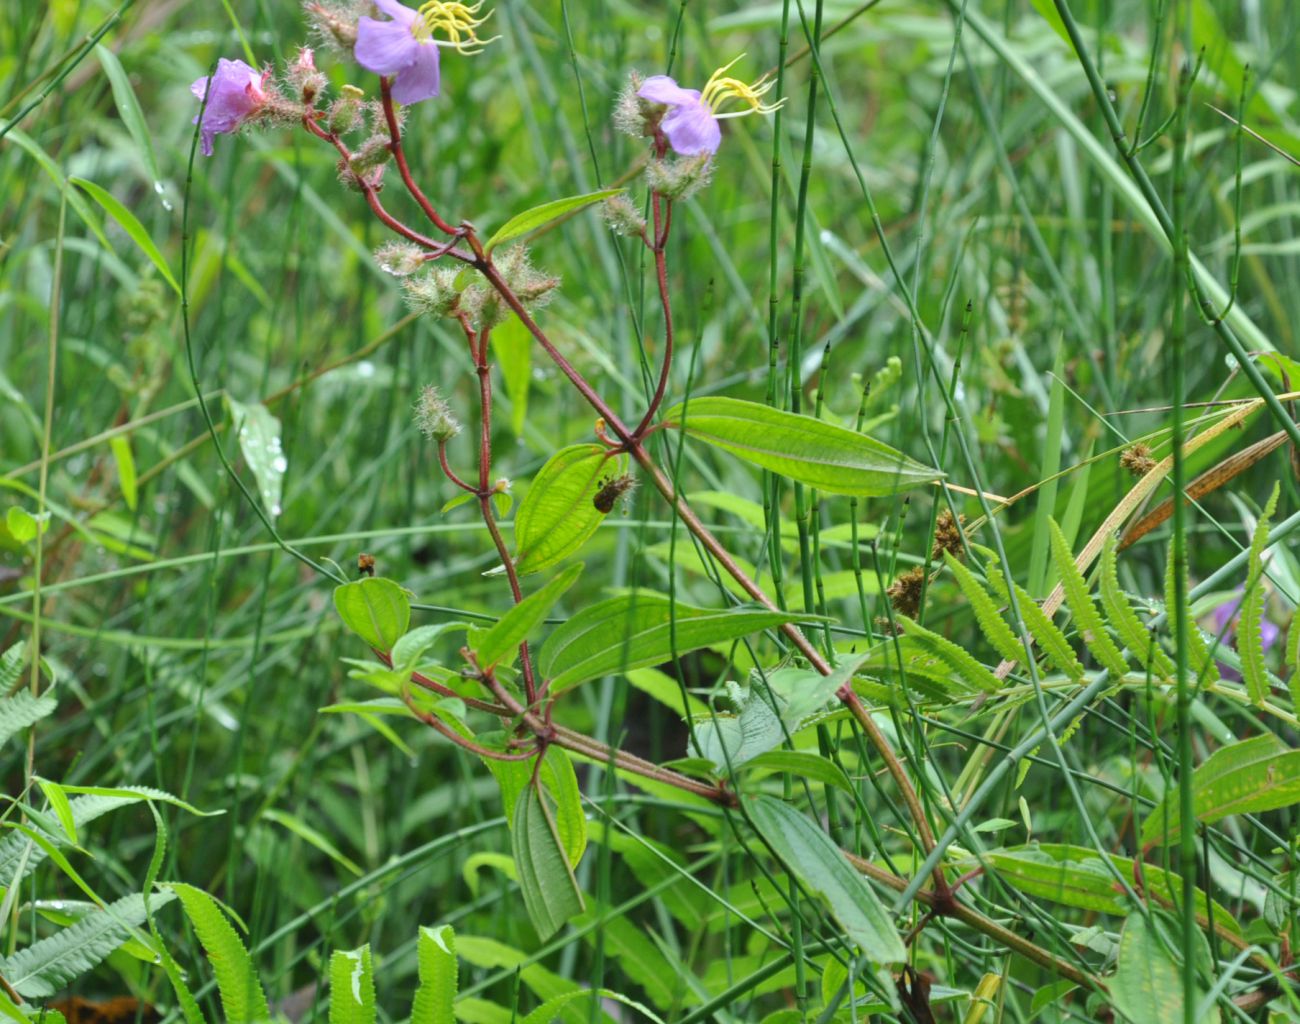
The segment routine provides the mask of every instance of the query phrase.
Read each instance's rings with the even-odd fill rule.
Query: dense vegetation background
[[[1287,436],[1188,510],[1184,527],[1193,587],[1238,558],[1186,604],[1226,671],[1186,683],[1184,705],[1149,650],[1062,721],[1058,713],[1087,680],[1051,658],[978,694],[963,674],[992,671],[1002,654],[931,547],[938,512],[963,512],[997,607],[995,550],[1027,597],[1045,599],[1059,577],[1048,516],[1077,554],[1135,484],[1133,441],[1169,456],[1177,386],[1191,421],[1207,404],[1297,387],[1300,9],[1284,0],[1075,0],[1079,54],[1052,2],[504,3],[497,5],[485,54],[443,57],[443,97],[410,108],[406,147],[415,174],[446,216],[489,233],[513,214],[553,199],[626,183],[640,205],[646,143],[615,132],[610,117],[630,70],[697,83],[741,52],[747,79],[785,62],[781,116],[729,121],[709,187],[677,209],[668,260],[679,347],[667,401],[718,394],[788,406],[852,427],[864,398],[868,432],[972,491],[920,488],[896,497],[821,496],[811,544],[791,484],[780,489],[782,557],[770,559],[758,468],[665,431],[654,450],[732,552],[799,609],[810,591],[836,625],[808,632],[842,656],[875,649],[859,683],[922,793],[939,834],[995,764],[1005,769],[948,852],[952,880],[984,864],[961,898],[1093,979],[1078,987],[957,920],[927,920],[912,955],[931,991],[877,1009],[887,1020],[1204,1020],[1182,1003],[1184,972],[1223,1019],[1300,1020],[1292,973],[1296,708],[1285,635],[1300,591],[1300,569],[1285,540],[1247,562],[1245,553],[1276,481],[1278,523],[1298,509],[1295,461]],[[221,55],[282,68],[309,34],[296,3],[22,1],[0,17],[0,640],[6,685],[54,695],[58,709],[27,730],[29,706],[6,717],[3,978],[33,966],[15,952],[155,879],[190,883],[237,913],[273,1010],[302,1020],[326,1013],[328,952],[370,944],[383,1019],[405,1019],[416,982],[419,927],[453,924],[461,957],[461,1018],[508,1021],[576,985],[613,988],[672,1020],[832,1019],[853,952],[830,906],[793,886],[736,812],[588,764],[578,768],[592,840],[577,870],[587,915],[540,943],[501,856],[512,849],[496,778],[480,761],[411,719],[319,712],[377,695],[339,659],[369,656],[333,611],[332,582],[287,552],[279,539],[350,578],[363,551],[415,596],[414,625],[499,616],[510,606],[495,550],[472,506],[439,511],[455,494],[411,415],[423,384],[435,383],[462,421],[476,423],[478,385],[456,325],[414,317],[371,251],[390,236],[337,177],[335,152],[290,124],[218,139],[214,158],[192,157],[193,82]],[[559,349],[634,423],[657,373],[662,325],[651,260],[589,209],[534,237],[533,262],[563,282],[539,320]],[[751,669],[789,663],[779,637],[759,635],[577,687],[556,708],[557,721],[660,763],[689,756],[678,685],[729,714]],[[847,771],[845,786],[778,759],[737,785],[785,796],[851,848],[909,880],[920,865],[897,791],[842,713],[790,741]],[[641,485],[583,549],[584,575],[551,614],[558,621],[623,588],[649,588],[704,607],[735,600],[652,488]],[[178,998],[146,940],[170,950],[209,1019],[240,1017],[216,1004],[201,946],[174,905],[128,938],[62,940],[72,966],[37,965],[18,1018],[52,995],[133,996],[169,1012]],[[1026,844],[1072,844],[1075,857],[1135,857],[1179,871],[1179,845],[1145,841],[1152,808],[1217,751],[1266,736],[1268,773],[1230,778],[1238,801],[1217,817],[1198,806],[1195,879],[1214,896],[1220,925],[1181,932],[1176,882],[1161,897],[1127,860],[1068,870]],[[554,451],[593,438],[594,414],[535,346],[498,379],[493,465],[518,498]],[[1169,523],[1118,555],[1118,579],[1145,627],[1164,607]],[[1165,229],[1113,141],[1088,70],[1109,97],[1155,195],[1180,216],[1199,269],[1177,275]],[[889,661],[892,612],[903,610],[978,659],[976,669],[937,657],[903,671]],[[1289,422],[1276,403],[1195,448],[1182,479],[1242,454]],[[1226,604],[1248,587],[1263,660],[1243,667]],[[195,397],[178,290],[187,216],[186,295],[194,369],[230,467],[224,466]],[[338,53],[316,51],[333,89],[377,81]],[[889,603],[888,587],[922,564],[931,568],[923,605]],[[191,805],[132,803],[77,787],[152,787]],[[1092,680],[1100,666],[1075,617],[1057,617]],[[565,1019],[638,1016],[626,1006],[572,1003]],[[1120,927],[1135,950],[1150,977],[1124,979]],[[1182,281],[1214,282],[1208,315],[1207,323]],[[228,426],[255,417],[261,460]],[[1016,750],[1052,713],[1059,739]],[[911,903],[894,918],[906,936],[925,910]],[[449,452],[469,467],[476,439],[462,435]],[[384,201],[417,216],[393,178]]]

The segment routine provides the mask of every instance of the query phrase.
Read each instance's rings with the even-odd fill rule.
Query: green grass
[[[930,539],[940,510],[966,515],[970,565],[997,600],[1015,582],[1007,621],[1020,639],[1023,597],[1043,601],[1055,584],[1049,516],[1077,554],[1133,485],[1119,451],[1144,439],[1162,460],[1210,403],[1298,389],[1300,167],[1300,12],[1285,3],[1073,1],[1064,22],[1052,1],[792,0],[760,4],[500,3],[488,26],[502,37],[473,59],[443,52],[443,97],[409,109],[405,143],[414,173],[443,215],[488,237],[513,215],[550,200],[623,184],[641,205],[646,142],[615,132],[610,119],[630,69],[696,84],[742,51],[741,78],[780,68],[780,114],[728,121],[710,186],[675,210],[667,260],[678,347],[664,407],[713,394],[764,402],[853,426],[946,473],[945,487],[863,499],[818,492],[665,430],[647,446],[728,548],[782,604],[831,617],[807,635],[824,654],[872,651],[860,689],[917,787],[952,873],[970,907],[1077,969],[1109,980],[1126,913],[1142,957],[1170,965],[1174,995],[1212,989],[1226,1021],[1263,991],[1277,1020],[1300,1020],[1290,978],[1272,990],[1266,965],[1296,941],[1291,802],[1207,822],[1185,843],[1147,851],[1146,884],[1163,868],[1197,879],[1246,937],[1237,945],[1151,895],[1116,859],[1137,856],[1142,820],[1216,750],[1267,732],[1296,747],[1295,654],[1269,648],[1270,701],[1253,705],[1230,679],[1178,693],[1136,667],[1122,683],[1100,678],[1066,614],[1054,618],[1088,670],[1081,690],[1051,661],[1024,661],[987,702],[961,692],[957,668],[900,673],[886,588],[915,565],[932,571],[913,618],[994,670],[1000,660]],[[154,817],[137,805],[83,825],[68,863],[104,903],[134,893],[153,875],[203,888],[236,912],[271,1003],[302,993],[307,1016],[326,1013],[330,951],[371,944],[383,1019],[404,1020],[416,983],[419,927],[455,925],[465,1019],[496,1019],[471,998],[527,1013],[570,982],[617,990],[672,1021],[831,1020],[839,967],[864,968],[830,907],[756,841],[744,814],[589,764],[579,771],[591,842],[576,872],[588,913],[542,944],[499,857],[513,849],[497,782],[481,761],[411,719],[317,713],[322,706],[380,696],[339,660],[370,655],[333,612],[331,578],[355,578],[362,551],[413,594],[413,626],[500,618],[511,598],[475,503],[439,512],[457,494],[412,418],[422,385],[435,383],[467,428],[447,449],[462,476],[475,471],[479,383],[454,322],[408,316],[399,285],[370,255],[389,235],[338,177],[334,151],[290,123],[217,138],[214,158],[192,157],[193,82],[221,56],[290,61],[308,31],[297,5],[253,0],[200,4],[17,3],[0,21],[0,573],[0,651],[25,640],[47,659],[3,681],[56,694],[59,709],[3,746],[9,824],[58,820],[32,775],[74,786],[155,786],[217,817],[159,804],[171,841],[156,848]],[[1118,556],[1118,580],[1143,622],[1202,622],[1245,581],[1255,520],[1279,480],[1263,616],[1286,633],[1300,594],[1300,569],[1287,536],[1300,499],[1290,440]],[[538,323],[623,419],[639,421],[658,374],[664,331],[652,255],[586,210],[534,237],[533,264],[563,281]],[[827,767],[735,772],[742,790],[785,796],[837,842],[915,888],[926,880],[916,824],[861,727],[843,712],[773,735]],[[680,692],[729,710],[727,683],[792,664],[793,649],[775,633],[668,658],[653,672],[584,683],[556,704],[556,721],[658,763],[689,756]],[[934,980],[937,1018],[962,1020],[984,975],[1001,976],[985,1020],[1094,1020],[1102,1007],[1155,1020],[1186,1020],[1171,997],[1079,992],[1036,1008],[1055,975],[967,922],[926,921],[912,957]],[[739,593],[642,475],[641,485],[583,549],[584,575],[550,612],[554,624],[623,589],[643,587],[713,608]],[[513,422],[521,377],[496,379],[493,470],[519,499],[551,453],[593,439],[594,411],[524,334],[526,415]],[[1111,906],[1086,908],[1055,900],[1006,849],[1035,841],[1092,850]],[[5,902],[3,953],[55,931],[38,901],[85,898],[66,870],[48,860]],[[279,516],[267,512],[227,400],[270,409],[284,462]],[[1289,406],[1275,401],[1190,454],[1149,501],[1277,430],[1297,437]],[[171,1012],[178,999],[164,972],[120,952],[74,983],[88,997],[135,994]],[[220,1013],[200,946],[170,907],[156,924],[210,1020]],[[1166,610],[1165,563],[1173,536],[1186,551],[1191,596]],[[333,96],[348,81],[375,93],[375,76],[318,47]],[[880,884],[874,890],[906,934],[925,910]],[[389,166],[382,200],[411,224],[420,216]],[[1117,148],[1096,88],[1108,99],[1136,154]],[[1210,104],[1239,117],[1283,152],[1238,131]],[[1199,70],[1180,108],[1179,66],[1187,56]],[[442,663],[457,667],[460,638],[439,640]],[[38,539],[13,508],[49,520]],[[1185,667],[1196,652],[1171,642],[1168,658]],[[600,1017],[576,1002],[563,1019]]]

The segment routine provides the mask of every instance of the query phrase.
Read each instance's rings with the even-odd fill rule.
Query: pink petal
[[[438,46],[431,45],[417,45],[417,53],[414,62],[398,73],[393,82],[392,91],[393,99],[402,104],[407,105],[438,96],[440,91],[440,60]]]
[[[415,61],[422,46],[412,35],[409,25],[395,20],[382,22],[363,16],[358,22],[357,37],[354,53],[359,64],[371,72],[381,75],[393,75],[408,67]]]
[[[652,102],[675,106],[698,101],[700,97],[699,91],[684,89],[678,86],[673,78],[663,75],[647,77],[636,95]]]

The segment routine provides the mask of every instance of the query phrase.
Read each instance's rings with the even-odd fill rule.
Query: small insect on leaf
[[[599,488],[593,499],[593,504],[596,510],[603,514],[607,515],[611,512],[619,499],[629,494],[635,485],[635,477],[625,474],[616,477],[602,478],[599,482]]]

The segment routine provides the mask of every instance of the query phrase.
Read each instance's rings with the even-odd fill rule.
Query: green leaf
[[[1084,670],[1064,633],[1023,587],[1013,583],[1017,607],[1026,629],[1046,654],[1048,661],[1069,678],[1077,682],[1083,678]],[[989,580],[1001,599],[1010,602],[1005,579],[995,573]]]
[[[131,937],[132,933],[146,918],[144,897],[136,892],[102,908],[91,911],[74,924],[13,954],[0,960],[0,973],[19,994],[30,999],[48,997],[67,987],[72,980],[94,967]],[[171,893],[151,893],[150,904],[155,908],[170,901]]]
[[[909,637],[917,646],[949,666],[956,675],[971,688],[991,693],[997,692],[1003,685],[992,672],[977,659],[956,644],[929,630],[902,614],[895,616],[895,620],[905,636]]]
[[[319,850],[332,860],[357,877],[364,874],[363,869],[354,861],[349,858],[324,834],[295,815],[273,808],[268,808],[261,815],[264,820],[282,826]]]
[[[771,750],[747,761],[747,771],[759,776],[774,772],[788,773],[799,779],[804,779],[841,789],[850,794],[854,793],[853,784],[843,769],[829,759],[808,751],[784,750]]]
[[[782,800],[761,795],[748,804],[749,815],[757,831],[791,873],[808,889],[825,901],[831,914],[848,936],[869,959],[878,964],[899,962],[907,959],[907,952],[889,915],[863,876],[857,872],[827,835],[804,815]]]
[[[7,509],[6,516],[6,526],[9,532],[18,543],[26,544],[36,539],[38,534],[42,534],[48,529],[50,518],[48,511],[36,517],[19,506],[12,506]]]
[[[562,845],[553,816],[544,796],[533,786],[525,786],[519,796],[515,809],[512,833],[512,850],[526,909],[540,940],[546,941],[570,918],[585,910],[582,894]]]
[[[35,697],[26,689],[0,700],[0,746],[15,734],[51,714],[57,706],[57,701],[50,693]],[[15,647],[9,651],[18,651],[21,660],[21,648]]]
[[[1249,555],[1249,568],[1237,631],[1243,681],[1247,692],[1256,705],[1263,704],[1270,692],[1270,684],[1261,633],[1266,595],[1263,578],[1264,570],[1263,556],[1268,544],[1271,518],[1276,508],[1279,495],[1279,486],[1276,482],[1272,493],[1260,515],[1253,535]]]
[[[601,480],[622,474],[626,468],[626,455],[608,457],[607,449],[597,444],[580,444],[563,448],[550,457],[531,483],[514,521],[516,570],[522,573],[537,572],[556,564],[580,549],[596,530],[606,515],[593,505]]]
[[[511,218],[494,233],[485,245],[485,250],[489,252],[501,244],[529,233],[565,215],[619,194],[626,190],[615,188],[551,201],[522,212]]]
[[[376,1010],[372,957],[369,945],[365,944],[357,949],[349,951],[333,951],[330,960],[330,991],[329,1024],[374,1024],[377,1015]]]
[[[1219,681],[1220,675],[1214,658],[1203,634],[1193,619],[1189,616],[1187,641],[1188,663],[1195,684],[1200,687],[1208,686]],[[1174,540],[1171,536],[1166,552],[1165,593],[1165,604],[1170,613],[1170,625],[1173,630],[1172,610],[1176,607],[1175,590],[1176,577],[1175,570],[1177,563],[1174,557]],[[1186,569],[1184,565],[1183,582],[1183,593],[1187,594],[1190,590]]]
[[[685,409],[679,404],[663,414],[663,422],[683,428],[687,435],[721,448],[766,469],[829,493],[871,497],[897,494],[944,477],[941,471],[926,467],[885,444],[851,430],[812,417],[781,411],[761,404],[721,397],[694,398]]]
[[[257,483],[260,497],[266,511],[271,518],[280,517],[283,481],[288,464],[282,450],[280,421],[262,404],[245,405],[226,395],[226,402],[231,420],[236,429],[241,452]]]
[[[823,676],[815,672],[796,670],[780,670],[769,674],[768,685],[785,701],[780,716],[788,729],[795,731],[811,716],[823,710],[841,688],[851,685],[854,675],[870,657],[870,651],[847,657],[834,667],[830,674]]]
[[[1152,930],[1152,926],[1142,912],[1134,912],[1128,916],[1121,933],[1117,967],[1108,987],[1114,1007],[1136,1024],[1181,1024],[1184,1020],[1184,995],[1180,970]]]
[[[86,191],[121,227],[156,267],[164,279],[179,296],[180,287],[164,257],[144,227],[132,212],[114,196],[100,185],[82,178],[68,177],[68,182]]]
[[[682,654],[701,647],[736,640],[744,636],[805,617],[759,608],[706,609],[672,602],[667,596],[641,591],[602,601],[581,611],[551,633],[539,654],[538,667],[544,677],[550,681],[552,694],[558,694],[590,679],[668,661],[675,653]]]
[[[476,500],[476,496],[473,492],[465,491],[458,491],[455,495],[442,505],[439,513],[444,514],[460,506]]]
[[[1117,566],[1115,537],[1110,537],[1104,545],[1101,558],[1099,591],[1106,620],[1115,630],[1120,639],[1128,649],[1158,681],[1174,678],[1175,667],[1150,631],[1142,624],[1119,584]]]
[[[480,667],[485,671],[494,667],[508,656],[507,664],[511,663],[519,647],[544,620],[556,602],[571,587],[583,570],[583,562],[569,567],[538,590],[515,605],[479,639],[476,651]]]
[[[95,53],[110,83],[116,107],[120,118],[138,149],[145,168],[158,195],[162,195],[161,176],[152,143],[152,139],[142,111],[127,74],[115,53],[105,45],[99,43],[95,48]]]
[[[136,468],[129,440],[124,434],[110,438],[109,445],[115,461],[120,489],[124,500],[131,511],[136,511],[138,500],[137,479]]]
[[[716,770],[722,772],[736,768],[779,745],[786,735],[781,720],[770,704],[771,697],[765,694],[755,685],[746,694],[737,683],[729,683],[733,691],[732,702],[740,705],[737,714],[715,712],[695,723],[694,740],[696,753],[711,762]]]
[[[390,651],[407,630],[410,618],[410,604],[406,591],[395,582],[383,577],[368,577],[338,586],[333,595],[336,610],[346,626],[374,649],[386,652]]]
[[[557,832],[570,864],[576,868],[585,850],[587,842],[587,825],[582,803],[582,796],[571,760],[561,747],[550,745],[536,776],[555,803]],[[496,759],[484,759],[502,791],[502,803],[511,829],[515,827],[514,815],[520,795],[533,780],[535,760],[509,762]],[[489,734],[478,738],[485,742],[493,737]],[[495,734],[503,741],[505,734]]]
[[[0,692],[8,692],[18,680],[22,672],[26,649],[26,642],[20,640],[0,653]],[[0,704],[0,715],[3,715],[3,704]],[[7,734],[0,738],[0,742],[7,738]]]
[[[1256,813],[1300,803],[1300,750],[1293,750],[1275,735],[1266,734],[1219,749],[1193,771],[1192,783],[1194,815],[1197,821],[1209,824],[1233,814]],[[1153,843],[1167,844],[1177,841],[1181,833],[1180,809],[1177,791],[1173,790],[1149,813],[1142,830],[1143,846]]]
[[[1286,663],[1291,666],[1292,672],[1288,684],[1294,713],[1300,714],[1300,611],[1295,611],[1292,616],[1286,639],[1285,650]]]
[[[1124,679],[1128,669],[1127,663],[1119,649],[1111,639],[1101,615],[1092,599],[1090,589],[1078,567],[1063,533],[1054,519],[1049,519],[1054,564],[1062,585],[1066,602],[1078,631],[1085,645],[1100,665],[1107,670],[1113,682],[1118,683]]]
[[[992,598],[972,572],[949,552],[944,551],[945,562],[971,606],[981,630],[999,656],[1008,661],[1018,661],[1025,657],[1024,648],[998,610]]]
[[[186,914],[212,965],[217,984],[226,1024],[260,1024],[269,1020],[271,1016],[261,983],[249,954],[217,902],[204,891],[182,883],[171,883],[169,887],[180,899]]]
[[[453,1006],[458,989],[458,966],[455,948],[455,934],[451,925],[442,925],[432,928],[421,926],[418,937],[417,954],[419,984],[413,1000],[410,1024],[455,1024]]]
[[[522,436],[527,413],[532,374],[531,357],[533,338],[518,316],[511,315],[505,322],[493,328],[490,336],[492,349],[495,355],[511,406],[511,426],[516,436]]]
[[[58,819],[69,842],[76,846],[78,840],[76,821],[67,794],[63,788],[56,783],[38,776],[36,779]]]

